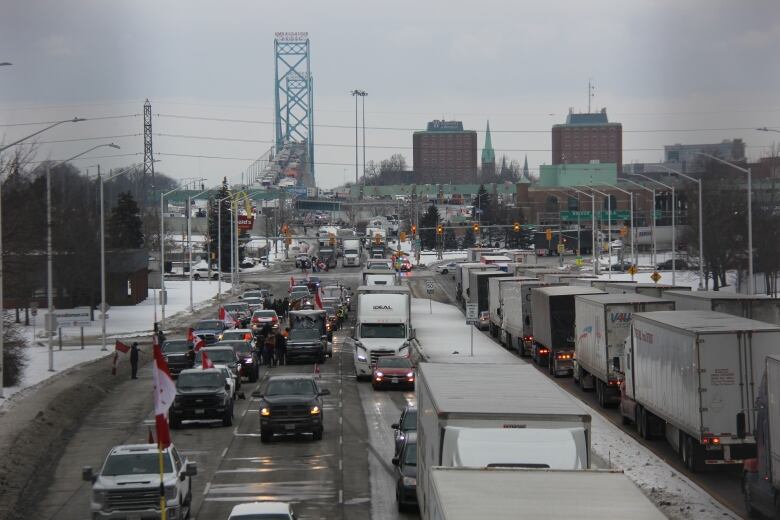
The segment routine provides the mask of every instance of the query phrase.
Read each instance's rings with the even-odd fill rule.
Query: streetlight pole
[[[634,265],[636,265],[634,241],[633,231],[634,227],[634,213],[633,194],[631,191],[623,189],[615,185],[608,185],[608,187],[629,195],[630,207],[630,219],[631,237],[630,241],[631,245],[631,258],[634,259]]]
[[[189,282],[189,302],[190,311],[194,313],[193,288],[192,249],[192,231],[191,226],[192,200],[202,195],[211,191],[211,187],[210,189],[201,191],[202,192],[187,197],[187,229],[188,237],[187,241],[188,245]],[[208,259],[209,264],[210,266],[210,257]]]
[[[579,190],[575,188],[570,188],[578,193],[586,196],[591,198],[592,202],[592,234],[592,263],[594,275],[598,275],[599,274],[597,266],[596,255],[595,223],[596,222],[595,215],[595,194],[590,194],[586,192]],[[579,215],[578,218],[579,221]]]
[[[51,171],[52,167],[47,162],[46,169],[46,191],[47,213],[46,217],[47,237],[47,294],[48,322],[46,327],[48,338],[49,360],[49,371],[54,372],[53,345],[54,319],[53,280],[53,253],[52,240],[51,191]],[[119,149],[120,147],[113,143],[104,143],[90,148],[65,160],[59,162],[54,165],[55,167],[73,160],[99,148],[108,147]]]
[[[628,173],[628,175],[637,176],[662,186],[663,187],[671,190],[672,196],[672,223],[671,221],[672,229],[672,285],[676,285],[676,229],[675,219],[676,209],[676,205],[675,190],[674,186],[668,185],[639,173]],[[653,209],[655,215],[655,207]],[[655,206],[655,199],[653,205]]]
[[[588,189],[607,198],[608,216],[608,254],[609,258],[608,263],[608,279],[611,279],[612,266],[611,259],[612,246],[611,227],[611,198],[608,194],[595,189],[591,186],[579,186],[579,187]],[[595,194],[593,198],[592,208],[594,227],[595,230]],[[595,255],[594,260],[595,262]]]
[[[656,165],[669,172],[683,177],[698,184],[698,216],[699,254],[699,290],[705,290],[705,280],[703,266],[703,233],[702,184],[701,178],[697,179],[679,171],[668,167],[662,164],[658,164]]]
[[[699,152],[694,152],[698,155],[702,155],[718,162],[729,166],[735,169],[747,174],[747,201],[748,223],[748,293],[751,295],[755,294],[753,264],[753,249],[752,216],[752,174],[750,168],[743,168],[710,154]]]
[[[82,118],[74,117],[73,119],[69,119],[56,122],[38,131],[24,137],[7,145],[0,147],[0,153],[10,148],[27,140],[44,132],[59,125],[66,123],[72,123],[86,121],[86,119]]]
[[[363,97],[367,96],[367,92],[357,89],[350,91],[350,92],[353,97],[355,97],[355,185],[359,186],[359,172],[358,168],[359,152],[358,125],[358,97]],[[364,176],[365,174],[365,124],[364,126]],[[365,118],[363,115],[364,121],[365,123]]]
[[[653,204],[652,211],[651,230],[652,252],[652,257],[651,261],[655,267],[656,264],[656,232],[655,234],[656,219],[654,203]],[[651,193],[652,200],[655,201],[655,188],[649,188],[637,182],[633,181],[629,179],[617,179],[620,181],[626,182],[645,190]],[[638,265],[638,255],[635,263]]]

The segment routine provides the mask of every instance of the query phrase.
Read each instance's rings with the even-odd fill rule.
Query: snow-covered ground
[[[595,456],[607,462],[611,468],[622,470],[634,482],[671,518],[678,519],[709,518],[738,518],[698,486],[610,422],[598,411],[581,402],[592,418],[592,450]],[[470,326],[465,324],[464,315],[452,305],[415,298],[412,302],[413,325],[415,329],[421,352],[426,359],[433,362],[501,362],[524,363],[485,335],[474,330],[474,356],[470,357]]]

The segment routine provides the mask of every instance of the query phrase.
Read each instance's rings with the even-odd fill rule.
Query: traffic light
[[[413,236],[416,236],[417,232],[417,227],[416,225],[412,225],[411,228],[411,232]]]
[[[438,226],[437,224],[437,235],[443,235],[444,229],[443,225],[439,224]]]
[[[520,223],[515,222],[513,225],[513,228],[514,232],[519,232],[521,231],[521,227]]]
[[[475,234],[480,232],[480,227],[478,223],[474,223],[472,226],[472,229]]]
[[[335,246],[336,244],[336,238],[334,234],[330,233],[329,234],[329,243],[331,246]]]
[[[546,239],[547,241],[551,241],[552,239],[552,230],[548,228],[545,232],[546,234]]]
[[[402,231],[399,234],[399,238],[401,242],[405,242],[407,237],[407,236],[406,232]]]
[[[620,229],[620,236],[623,237],[627,236],[628,232],[628,228],[625,226]]]
[[[289,228],[287,224],[284,224],[282,227],[282,234],[287,235],[289,234]]]
[[[376,233],[374,238],[375,242],[377,245],[381,244],[381,235],[378,233]]]

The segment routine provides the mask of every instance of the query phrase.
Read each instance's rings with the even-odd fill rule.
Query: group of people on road
[[[284,299],[280,299],[266,300],[264,304],[264,309],[274,310],[279,317],[282,318],[286,316],[289,309],[290,304],[289,300],[286,296]]]
[[[255,339],[255,347],[260,353],[262,357],[262,364],[271,368],[286,364],[287,342],[287,338],[290,329],[288,326],[282,333],[279,329],[275,330],[270,324],[266,324],[261,330],[260,334]]]

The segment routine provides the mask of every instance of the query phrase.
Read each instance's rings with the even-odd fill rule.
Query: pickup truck
[[[92,484],[90,507],[93,519],[160,518],[161,514],[160,505],[160,465],[157,445],[153,444],[118,445],[111,449],[99,473],[95,474],[92,467],[86,465],[82,470],[82,479]],[[163,450],[163,484],[165,489],[167,518],[174,520],[180,520],[189,517],[192,498],[192,487],[191,478],[197,474],[197,467],[194,462],[190,462],[172,445]]]
[[[233,422],[233,407],[232,390],[221,370],[216,368],[208,369],[191,369],[182,371],[176,381],[176,394],[174,402],[169,411],[169,421],[172,429],[180,428],[183,420],[221,420],[224,426],[231,426]]]
[[[270,442],[275,434],[281,434],[312,433],[314,440],[321,440],[323,436],[323,403],[322,396],[329,395],[329,390],[319,388],[312,375],[297,374],[273,376],[268,380],[263,391],[256,390],[251,396],[259,398],[260,434],[261,442],[266,443]]]

